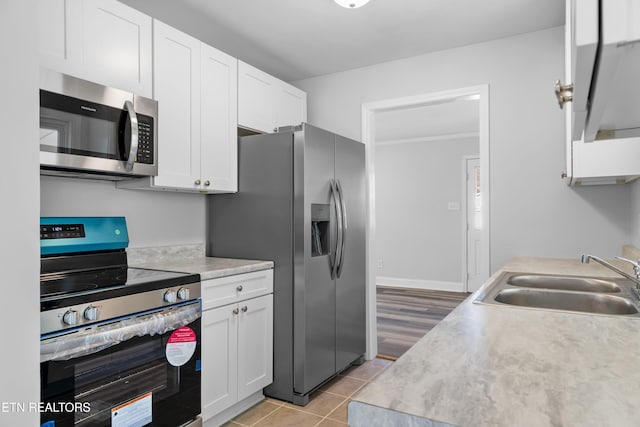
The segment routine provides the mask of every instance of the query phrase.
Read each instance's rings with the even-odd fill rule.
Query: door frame
[[[469,221],[468,208],[468,164],[470,160],[481,159],[481,155],[466,155],[462,157],[462,186],[461,207],[462,213],[461,217],[462,225],[461,223],[462,231],[462,250],[463,254],[462,261],[463,292],[469,292],[469,288],[468,284],[469,280],[468,273],[468,259],[469,255],[468,244]],[[480,169],[481,173],[481,179],[482,177],[482,169]]]
[[[483,265],[488,279],[490,270],[490,195],[489,142],[489,84],[479,85],[437,92],[363,103],[361,109],[362,141],[365,145],[367,184],[368,223],[366,237],[366,259],[367,307],[366,314],[367,342],[366,359],[374,359],[377,354],[377,340],[376,275],[374,258],[375,254],[375,230],[376,226],[375,209],[375,116],[378,113],[430,105],[455,100],[459,98],[472,97],[477,98],[479,102],[479,144],[480,166],[485,173],[481,174],[481,186],[483,190],[482,216],[483,224],[482,239]]]

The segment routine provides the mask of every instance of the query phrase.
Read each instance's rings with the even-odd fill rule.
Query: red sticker
[[[188,362],[193,355],[195,351],[197,341],[195,332],[190,327],[181,327],[173,332],[169,338],[166,348],[166,357],[170,364],[174,366],[181,366]]]

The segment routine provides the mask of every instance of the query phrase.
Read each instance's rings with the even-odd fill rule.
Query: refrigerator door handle
[[[337,179],[337,185],[338,195],[340,200],[341,210],[341,219],[340,226],[342,231],[338,233],[341,237],[339,243],[341,248],[339,254],[339,258],[337,262],[337,277],[340,278],[343,265],[345,252],[345,246],[347,231],[347,219],[346,204],[344,198],[344,193],[342,189],[341,182]]]
[[[335,180],[331,179],[330,182],[331,192],[331,196],[334,203],[334,207],[336,215],[337,227],[337,237],[335,245],[335,251],[333,249],[330,257],[331,277],[332,280],[336,278],[338,263],[341,256],[341,252],[342,230],[342,206],[339,202],[338,197],[338,189]]]

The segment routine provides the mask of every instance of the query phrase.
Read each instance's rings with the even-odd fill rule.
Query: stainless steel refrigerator
[[[207,197],[207,255],[212,256],[271,260],[275,261],[274,276],[274,382],[264,390],[266,395],[301,405],[308,403],[309,393],[352,364],[362,363],[366,345],[365,326],[365,161],[363,144],[304,123],[287,131],[271,134],[248,136],[239,139],[239,193]]]

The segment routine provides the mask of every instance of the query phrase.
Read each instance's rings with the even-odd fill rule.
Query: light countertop
[[[477,292],[465,301],[389,368],[357,394],[349,406],[349,422],[352,427],[402,425],[415,427],[428,426],[606,426],[637,426],[640,422],[640,406],[638,399],[640,380],[640,318],[626,318],[473,304]],[[595,263],[581,264],[578,260],[520,257],[513,259],[491,277],[483,287],[488,287],[504,272],[580,275],[619,278],[615,273]]]
[[[273,268],[274,264],[272,261],[265,261],[197,256],[189,258],[182,258],[157,260],[137,263],[130,266],[134,267],[156,269],[189,273],[199,273],[202,281],[206,280]]]

